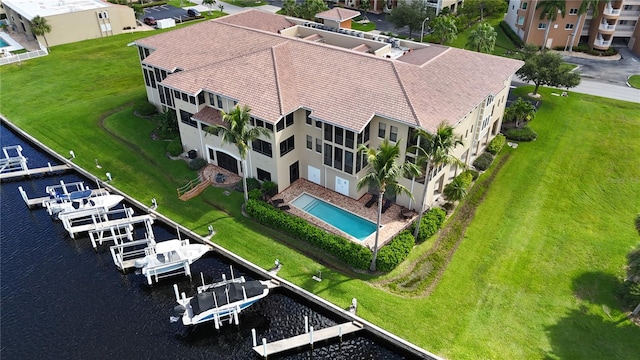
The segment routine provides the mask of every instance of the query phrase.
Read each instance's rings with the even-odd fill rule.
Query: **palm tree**
[[[371,10],[371,5],[372,7],[370,0],[361,0],[359,4],[359,9],[362,10],[363,14],[363,19],[367,21],[369,21],[367,14],[368,11]]]
[[[571,43],[569,47],[569,52],[572,52],[573,44],[578,31],[578,27],[582,21],[583,17],[588,12],[589,8],[593,8],[593,18],[597,17],[599,9],[598,6],[601,0],[583,0],[579,8],[577,13],[579,17],[574,27],[574,31],[572,35],[572,39]],[[604,0],[603,2],[608,3],[608,0]]]
[[[217,135],[221,134],[222,138],[222,143],[235,144],[241,159],[244,194],[245,202],[248,200],[246,158],[249,148],[249,144],[261,135],[263,135],[269,138],[270,134],[266,128],[258,127],[249,128],[250,113],[251,109],[246,105],[243,107],[237,106],[228,113],[221,111],[222,119],[227,125],[218,125],[208,126],[205,131],[212,134]]]
[[[552,22],[556,21],[558,12],[561,12],[562,18],[564,18],[566,14],[566,7],[565,0],[547,0],[545,1],[540,1],[536,7],[536,10],[542,9],[540,16],[540,20],[548,19],[548,23],[546,28],[544,40],[542,48],[544,49],[547,47],[547,43],[548,37]]]
[[[535,106],[528,101],[519,98],[511,104],[505,111],[505,118],[507,121],[511,121],[515,122],[515,126],[519,127],[521,121],[525,121],[528,122],[534,119],[536,111]]]
[[[363,144],[359,146],[358,151],[363,151],[365,152],[370,169],[368,173],[358,181],[357,185],[358,191],[367,185],[371,188],[375,188],[379,190],[378,199],[378,209],[376,230],[372,261],[370,267],[370,271],[375,271],[378,248],[381,217],[384,195],[387,190],[396,194],[404,193],[413,198],[411,192],[404,186],[398,183],[398,178],[403,175],[414,176],[419,175],[419,168],[414,164],[406,162],[401,165],[397,164],[400,156],[400,141],[393,145],[386,139],[379,145],[378,149],[369,148]]]
[[[414,232],[414,238],[417,240],[420,225],[423,214],[423,207],[426,200],[429,180],[432,169],[445,164],[451,164],[464,165],[461,161],[451,154],[455,147],[463,144],[462,138],[454,135],[452,126],[443,122],[438,127],[434,135],[423,129],[418,129],[417,133],[419,144],[411,147],[408,151],[412,153],[417,153],[416,163],[420,168],[422,173],[425,177],[424,189],[419,206],[419,213]]]
[[[445,42],[450,42],[456,39],[458,34],[457,26],[456,26],[454,18],[451,16],[437,16],[430,25],[433,31],[434,36],[438,38],[441,44],[445,44]]]
[[[212,13],[212,9],[215,4],[216,4],[216,0],[202,0],[202,4],[207,6],[209,9],[209,15],[213,14]]]
[[[49,47],[48,42],[45,35],[51,32],[51,27],[48,23],[46,19],[38,15],[31,19],[31,25],[32,33],[37,36],[43,36],[47,48],[47,52],[49,51]]]
[[[467,43],[467,46],[476,51],[479,52],[489,53],[493,51],[497,37],[497,33],[493,27],[488,23],[484,22],[479,24],[476,28],[470,32]]]
[[[467,190],[468,184],[465,183],[462,177],[458,176],[451,182],[445,186],[443,193],[446,199],[452,204],[463,199],[467,194]]]

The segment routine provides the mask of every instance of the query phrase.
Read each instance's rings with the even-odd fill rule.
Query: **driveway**
[[[622,86],[626,86],[627,77],[634,74],[640,74],[640,57],[636,56],[627,47],[618,47],[616,48],[621,56],[620,60],[602,60],[595,58],[586,58],[571,56],[564,54],[562,55],[566,61],[580,66],[576,71],[582,75],[582,79]]]

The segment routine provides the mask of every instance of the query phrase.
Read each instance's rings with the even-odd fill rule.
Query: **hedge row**
[[[446,213],[443,209],[437,208],[432,208],[423,215],[419,228],[417,242],[420,243],[424,241],[436,233],[441,227],[446,217]],[[415,223],[411,228],[411,233],[415,232]]]
[[[305,241],[333,255],[353,267],[359,269],[368,269],[372,259],[372,252],[367,248],[336,235],[331,234],[312,225],[303,219],[291,215],[273,207],[265,202],[249,199],[246,205],[246,210],[247,214],[262,224],[286,233],[299,240]]]
[[[530,128],[525,126],[526,127],[511,129],[507,130],[505,134],[507,139],[517,141],[532,141],[537,138],[537,134],[534,130]]]
[[[481,171],[483,171],[487,170],[492,163],[494,159],[493,155],[487,152],[483,153],[479,157],[474,160],[473,165],[476,168]]]
[[[175,157],[180,155],[183,151],[183,145],[182,145],[180,137],[179,136],[175,138],[175,139],[168,143],[167,148],[168,153],[172,156]]]
[[[513,43],[515,45],[520,48],[524,47],[524,43],[505,21],[500,21],[500,26],[503,31],[507,36]]]
[[[406,259],[415,244],[414,238],[411,232],[407,231],[404,231],[395,237],[386,245],[379,250],[376,262],[377,268],[378,271],[387,272],[392,270]]]
[[[505,144],[506,140],[505,136],[501,134],[499,134],[491,140],[487,146],[486,151],[494,155],[497,155],[502,149]]]

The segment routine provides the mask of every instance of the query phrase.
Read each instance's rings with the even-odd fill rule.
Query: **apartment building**
[[[148,99],[159,108],[174,109],[178,115],[180,133],[185,150],[194,150],[208,162],[239,174],[242,170],[235,146],[221,143],[221,138],[203,131],[210,125],[223,124],[220,110],[229,111],[236,105],[251,107],[251,125],[267,128],[272,136],[255,140],[247,158],[247,176],[276,182],[280,190],[303,178],[354,199],[361,198],[369,189],[357,189],[356,184],[368,170],[364,156],[356,151],[360,143],[375,148],[385,139],[401,143],[403,161],[415,161],[415,155],[406,150],[417,141],[413,135],[419,127],[433,133],[443,121],[455,127],[455,132],[463,138],[465,145],[456,148],[455,154],[468,165],[482,152],[488,142],[499,132],[512,76],[523,65],[521,61],[436,45],[416,43],[309,22],[254,10],[242,12],[136,41]],[[394,199],[398,204],[415,209],[426,207],[439,197],[445,185],[460,171],[448,166],[436,169],[426,178],[401,180],[414,194],[421,194],[426,185],[430,194],[423,205],[403,195]]]
[[[550,25],[546,46],[550,48],[560,47],[569,48],[572,43],[575,47],[579,42],[586,43],[589,47],[599,50],[607,50],[612,44],[627,45],[635,54],[640,54],[640,28],[638,24],[640,19],[640,0],[633,0],[601,1],[598,6],[598,10],[595,16],[592,8],[582,17],[578,12],[583,0],[567,0],[566,5],[566,13],[564,17],[559,13],[556,20]],[[505,20],[521,39],[526,43],[533,43],[542,47],[549,23],[547,19],[540,19],[541,10],[535,9],[542,0],[510,0],[507,14]]]
[[[2,6],[7,16],[8,25],[15,31],[24,35],[29,39],[36,39],[31,28],[31,21],[34,17],[39,16],[46,19],[51,28],[51,32],[46,34],[46,42],[51,46],[120,34],[136,27],[136,20],[133,9],[127,6],[113,4],[105,1],[95,0],[43,0],[39,1],[27,0],[2,0]],[[38,40],[42,44],[46,44],[43,38],[39,36]]]

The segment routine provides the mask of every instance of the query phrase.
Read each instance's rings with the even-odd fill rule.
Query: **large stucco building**
[[[546,45],[548,48],[563,47],[575,46],[580,42],[586,43],[589,47],[599,50],[607,50],[615,42],[626,45],[636,54],[640,54],[640,0],[628,0],[600,1],[596,16],[591,8],[583,17],[577,14],[583,0],[567,0],[566,5],[566,13],[564,17],[559,13],[556,20],[551,25]],[[526,43],[532,43],[542,47],[548,24],[548,19],[540,19],[541,9],[536,9],[542,0],[510,0],[505,20],[521,39]]]
[[[23,34],[29,39],[36,39],[31,28],[31,22],[34,17],[39,16],[45,19],[51,28],[51,32],[45,35],[48,45],[52,46],[84,40],[110,36],[120,34],[136,27],[136,20],[133,9],[127,6],[113,4],[105,1],[95,0],[2,0],[3,9],[7,16],[7,20],[12,29],[18,33]],[[45,39],[38,35],[37,40],[44,45]]]
[[[512,76],[523,63],[516,60],[441,46],[407,42],[345,29],[331,29],[324,25],[305,22],[255,10],[244,12],[142,39],[136,42],[149,101],[161,108],[176,109],[182,141],[187,151],[194,150],[208,162],[236,173],[241,171],[240,159],[234,145],[222,144],[221,138],[202,131],[209,125],[222,124],[220,110],[229,111],[236,105],[251,107],[252,125],[267,128],[272,135],[255,141],[247,158],[248,176],[276,182],[282,191],[300,177],[355,199],[360,198],[368,189],[357,190],[356,183],[368,170],[363,158],[357,151],[359,143],[375,148],[385,139],[402,144],[402,161],[413,161],[416,155],[405,151],[415,139],[413,135],[418,127],[433,133],[442,121],[455,127],[456,134],[462,136],[465,145],[457,147],[454,154],[470,165],[499,131]],[[460,170],[448,166],[434,170],[426,184],[429,194],[424,206],[428,207],[441,193],[445,184]],[[402,179],[403,184],[415,194],[422,194],[424,179]],[[398,204],[416,209],[421,208],[406,195],[394,199]]]

